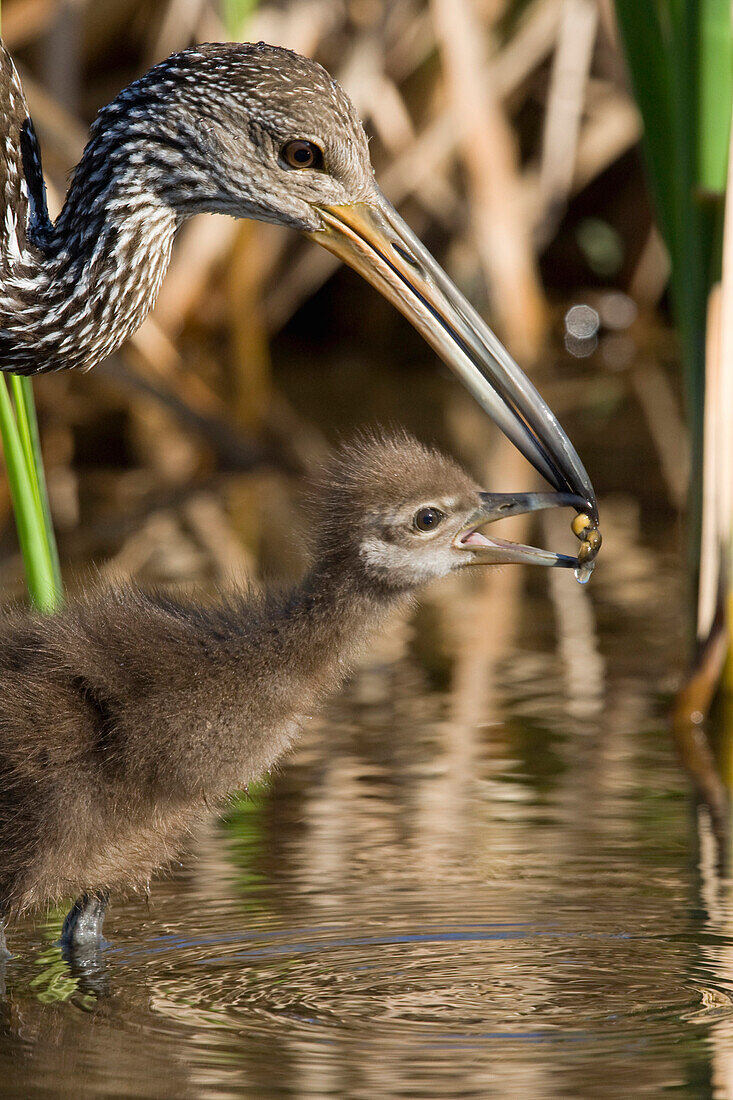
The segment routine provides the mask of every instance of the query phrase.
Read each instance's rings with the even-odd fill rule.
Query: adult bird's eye
[[[438,509],[434,507],[426,507],[418,510],[413,518],[414,527],[418,530],[424,532],[434,530],[444,517],[444,514]]]
[[[319,146],[309,141],[298,139],[287,142],[281,149],[281,158],[288,167],[295,169],[323,169],[323,154]]]

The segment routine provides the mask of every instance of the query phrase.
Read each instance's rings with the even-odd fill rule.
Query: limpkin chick
[[[583,497],[583,509],[596,525],[597,507],[589,477],[557,419],[488,326],[464,298],[379,190],[370,161],[366,136],[350,99],[320,65],[285,49],[261,43],[210,43],[190,48],[161,61],[99,112],[56,223],[48,217],[39,149],[16,69],[0,43],[0,116],[4,125],[4,142],[0,142],[0,370],[24,374],[94,366],[136,330],[153,305],[166,270],[176,232],[185,220],[201,211],[272,222],[298,229],[352,265],[407,316],[516,446],[555,489]]]
[[[572,558],[487,537],[478,528],[505,515],[578,502],[555,493],[510,496],[484,493],[455,462],[405,436],[361,436],[335,453],[314,493],[313,564],[301,582],[290,591],[260,595],[241,593],[210,607],[124,586],[76,600],[52,618],[18,610],[4,617],[0,630],[0,901],[4,918],[50,899],[79,895],[64,924],[63,941],[71,950],[97,943],[110,890],[145,886],[154,870],[169,860],[186,831],[219,800],[267,771],[292,744],[302,723],[342,681],[354,656],[385,617],[421,586],[473,563],[530,562],[551,566],[574,566]]]

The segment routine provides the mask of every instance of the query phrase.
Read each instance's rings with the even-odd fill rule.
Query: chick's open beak
[[[568,506],[578,509],[584,506],[583,499],[573,494],[557,493],[501,494],[479,492],[480,505],[455,537],[454,545],[457,549],[468,552],[465,565],[482,564],[523,563],[552,567],[575,568],[579,561],[573,557],[484,535],[480,528],[499,519],[547,508]]]
[[[551,410],[488,326],[464,298],[384,196],[376,190],[371,202],[318,208],[323,227],[307,235],[358,271],[404,314],[454,372],[509,439],[558,492],[577,495],[580,499],[578,507],[595,521],[599,518],[593,486],[574,448]]]

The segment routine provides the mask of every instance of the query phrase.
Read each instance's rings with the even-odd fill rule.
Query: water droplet
[[[595,568],[595,560],[579,563],[574,570],[574,575],[579,584],[583,585],[587,584]]]

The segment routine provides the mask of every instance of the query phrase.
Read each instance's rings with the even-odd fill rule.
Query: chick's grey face
[[[398,589],[414,588],[444,576],[467,563],[465,553],[456,548],[456,541],[469,516],[475,511],[478,500],[477,492],[450,491],[409,500],[400,506],[378,512],[365,519],[358,553],[367,573]]]
[[[350,100],[319,64],[274,47],[230,47],[209,71],[208,96],[203,96],[197,145],[201,146],[212,172],[211,187],[203,196],[202,208],[239,217],[252,217],[307,231],[319,229],[322,217],[313,207],[368,200],[374,187],[366,137]]]
[[[362,433],[335,453],[318,484],[317,555],[323,566],[372,583],[380,589],[402,594],[466,566],[504,564],[509,562],[576,568],[576,558],[512,542],[484,533],[484,526],[506,517],[554,507],[579,506],[582,498],[555,493],[484,493],[456,462],[421,444],[406,434]]]

